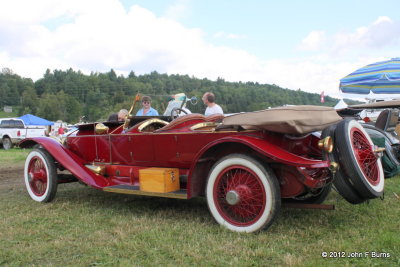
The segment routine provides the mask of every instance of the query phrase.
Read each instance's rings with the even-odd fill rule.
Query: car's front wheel
[[[278,181],[273,173],[269,168],[265,167],[253,158],[240,154],[233,154],[222,158],[215,163],[209,175],[206,190],[207,201],[210,212],[216,221],[223,226],[233,231],[242,232],[254,232],[270,226],[276,217],[280,209],[281,201]]]
[[[28,155],[25,163],[24,174],[25,184],[28,192],[31,198],[36,201],[41,202],[49,202],[53,200],[56,194],[57,188],[57,176],[56,167],[53,158],[45,151],[41,149],[33,149]]]

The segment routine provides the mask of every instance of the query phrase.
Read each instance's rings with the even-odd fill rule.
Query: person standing
[[[62,123],[58,129],[58,135],[63,135],[64,133],[64,129]]]
[[[214,94],[210,92],[206,92],[203,96],[202,99],[204,104],[208,106],[207,107],[205,111],[205,116],[208,116],[214,114],[224,114],[222,109],[219,105],[215,103],[215,96]]]
[[[151,107],[151,97],[149,96],[143,96],[142,99],[142,108],[137,112],[136,116],[159,116],[159,115],[158,111]]]

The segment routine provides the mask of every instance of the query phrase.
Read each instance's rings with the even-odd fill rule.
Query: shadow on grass
[[[153,197],[121,194],[105,192],[85,186],[77,184],[64,184],[59,186],[56,198],[54,203],[67,203],[71,205],[90,207],[117,215],[133,215],[136,217],[156,217],[171,218],[188,221],[193,220],[200,222],[214,222],[214,221],[208,209],[206,199],[202,197],[187,200]],[[352,205],[348,203],[335,192],[332,192],[326,203],[336,205],[336,210],[301,209],[282,208],[280,214],[274,224],[270,229],[280,231],[281,228],[294,228],[299,231],[313,227],[317,227],[321,230],[343,229],[351,225],[356,225],[360,217],[365,216],[374,216],[375,212],[373,210],[382,205],[379,200],[373,200],[369,203],[365,203],[360,205]]]
[[[209,212],[206,199],[202,197],[187,200],[142,196],[112,193],[106,192],[76,183],[59,185],[57,194],[53,203],[55,209],[61,208],[65,206],[71,209],[76,209],[83,214],[86,212],[92,213],[111,214],[118,216],[132,216],[136,218],[143,218],[158,219],[190,222],[206,224],[212,226],[217,225]],[[376,199],[369,202],[357,205],[348,204],[337,192],[331,192],[325,203],[336,205],[336,210],[297,209],[287,208],[282,208],[278,217],[268,232],[278,232],[290,229],[297,233],[302,231],[313,232],[312,228],[317,228],[321,231],[336,232],[349,228],[366,227],[382,216],[390,216],[393,205],[398,206],[398,201],[393,196],[393,190],[399,189],[395,180],[388,182],[389,186],[386,190],[388,197],[383,201]],[[31,201],[26,192],[22,190],[15,190],[13,194],[17,193],[25,194],[24,200]],[[370,222],[361,223],[366,220],[370,220]]]
[[[122,194],[106,192],[77,184],[66,184],[59,186],[56,198],[56,203],[66,202],[72,205],[81,205],[90,206],[96,209],[111,210],[115,213],[122,215],[127,214],[133,214],[137,217],[147,216],[146,217],[152,216],[152,214],[161,214],[166,213],[184,219],[192,219],[195,217],[200,220],[212,220],[210,213],[209,215],[207,204],[205,198],[195,198],[187,200],[155,197]]]

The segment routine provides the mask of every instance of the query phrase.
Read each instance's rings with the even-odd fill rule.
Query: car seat
[[[395,109],[384,109],[379,115],[376,121],[375,126],[375,127],[384,131],[390,132],[395,130],[395,128],[398,122],[399,112],[399,110]]]

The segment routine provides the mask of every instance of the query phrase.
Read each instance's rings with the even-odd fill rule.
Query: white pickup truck
[[[15,145],[25,138],[46,136],[47,126],[29,126],[25,125],[24,121],[20,119],[14,118],[7,118],[3,119],[0,119],[0,142],[5,150],[12,148]]]

